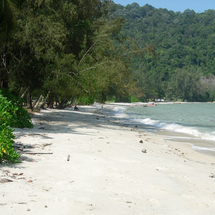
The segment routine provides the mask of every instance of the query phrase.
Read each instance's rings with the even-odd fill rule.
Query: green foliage
[[[2,124],[0,124],[0,163],[1,163],[6,160],[13,163],[16,162],[18,162],[18,158],[21,156],[14,150],[13,145],[14,141],[13,141],[15,137],[14,138],[13,130],[9,128],[9,126],[4,123]]]
[[[214,90],[201,82],[198,78],[190,78],[190,76],[198,76],[200,72],[203,79],[210,73],[215,76],[214,26],[215,20],[213,9],[200,13],[196,13],[192,10],[175,13],[166,9],[157,9],[147,4],[141,8],[137,3],[125,6],[117,5],[108,0],[79,0],[75,1],[69,0],[33,0],[29,1],[19,0],[0,0],[0,4],[6,2],[4,10],[0,15],[0,21],[4,20],[0,25],[0,34],[9,34],[6,30],[9,22],[12,30],[17,24],[16,29],[6,43],[0,47],[0,88],[5,87],[20,92],[27,88],[29,96],[38,97],[42,94],[44,96],[49,92],[49,103],[55,99],[61,103],[78,98],[86,97],[82,103],[92,103],[87,97],[101,101],[114,96],[117,101],[123,99],[129,100],[131,95],[143,101],[150,99],[169,97],[187,100],[197,101],[214,100]],[[189,72],[189,77],[185,81],[191,80],[196,81],[196,85],[200,84],[200,87],[190,88],[188,83],[177,95],[176,89],[176,80],[181,78],[175,74],[179,71],[186,71],[190,68],[196,68]],[[23,5],[14,13],[12,7]],[[192,93],[184,89],[192,89]],[[202,93],[193,92],[198,90]]]
[[[18,162],[18,160],[17,160],[20,156],[14,149],[13,147],[14,139],[15,138],[12,132],[15,131],[9,127],[16,127],[21,128],[25,127],[32,128],[33,124],[31,123],[31,119],[27,111],[20,105],[23,101],[22,99],[18,97],[13,95],[8,91],[4,89],[0,91],[0,162],[7,160],[7,161],[12,162]]]
[[[87,97],[82,97],[78,99],[78,104],[86,105],[90,105],[94,103],[95,99],[94,97],[90,96],[85,96]]]
[[[15,23],[14,14],[19,7],[20,9],[20,7],[24,0],[0,0],[0,45],[2,42],[4,43],[8,41],[8,39],[11,35],[12,34],[15,27]]]
[[[132,95],[132,97],[131,95],[129,99],[130,101],[131,102],[138,102],[142,101],[138,98]]]
[[[24,127],[31,128],[33,127],[33,125],[31,121],[31,118],[28,113],[22,106],[22,104],[23,100],[19,97],[15,96],[8,91],[6,90],[0,90],[0,124],[7,123],[5,124],[11,127],[24,128]]]
[[[0,68],[4,68],[4,76],[0,76],[0,83],[8,82],[9,89],[20,92],[24,89],[28,89],[28,94],[32,96],[39,97],[38,93],[45,95],[49,92],[49,100],[51,104],[54,99],[58,101],[66,100],[70,101],[75,98],[88,97],[95,97],[96,100],[102,100],[108,95],[118,95],[122,96],[129,93],[129,89],[132,84],[128,67],[131,49],[128,48],[130,42],[122,43],[125,38],[119,33],[124,23],[124,19],[120,18],[108,18],[108,7],[113,4],[107,0],[102,1],[98,0],[76,0],[78,1],[65,0],[61,1],[51,0],[42,1],[38,0],[31,1],[25,1],[20,12],[15,14],[17,22],[17,30],[13,37],[7,45],[6,49],[0,51],[4,57],[4,61],[0,62]],[[28,98],[28,102],[32,101]]]
[[[112,17],[122,17],[125,19],[125,23],[120,33],[124,36],[130,37],[138,46],[143,48],[147,45],[155,45],[158,58],[155,63],[149,55],[142,55],[138,57],[134,56],[132,59],[130,66],[133,76],[142,92],[141,99],[149,99],[160,98],[169,96],[169,89],[172,82],[173,78],[179,69],[187,70],[192,67],[195,68],[192,72],[191,76],[196,76],[197,71],[206,76],[210,73],[215,76],[215,66],[214,59],[215,55],[214,46],[215,29],[214,25],[215,21],[214,10],[208,10],[203,13],[196,13],[192,10],[185,10],[183,13],[170,11],[161,8],[157,9],[147,4],[141,8],[138,4],[132,4],[125,7],[121,5],[116,5],[114,11],[113,9],[110,15]],[[198,100],[205,101],[206,97],[206,94],[211,94],[210,90],[205,86],[205,90],[201,89],[201,93],[197,94],[193,97],[187,93],[180,94],[181,98],[189,101]],[[199,80],[194,78],[198,86]]]
[[[107,96],[106,101],[108,103],[112,103],[116,102],[116,97],[114,96]]]
[[[201,98],[202,90],[201,92],[200,73],[197,71],[195,71],[195,68],[191,67],[187,69],[177,69],[173,75],[172,76],[171,81],[169,84],[168,98],[175,98],[176,100],[181,99],[188,101],[198,101],[199,98]]]

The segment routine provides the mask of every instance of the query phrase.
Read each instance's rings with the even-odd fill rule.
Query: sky
[[[169,10],[171,10],[175,12],[179,12],[177,11],[183,12],[187,9],[194,10],[196,13],[203,12],[206,10],[211,9],[215,9],[215,0],[113,0],[114,3],[124,5],[122,6],[126,6],[128,4],[132,4],[133,2],[138,3],[141,7],[147,4],[151,5],[156,8],[165,8]]]

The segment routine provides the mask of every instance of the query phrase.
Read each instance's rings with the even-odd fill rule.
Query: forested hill
[[[149,83],[154,86],[150,93],[155,95],[153,96],[167,96],[169,90],[167,89],[171,79],[176,69],[189,70],[190,67],[194,75],[197,71],[206,78],[209,76],[212,78],[211,74],[215,75],[215,10],[208,10],[203,13],[195,13],[195,11],[187,9],[183,13],[170,11],[161,8],[157,9],[150,5],[147,4],[141,8],[137,3],[134,3],[126,6],[118,5],[117,4],[111,16],[123,17],[125,20],[125,24],[121,32],[122,35],[129,36],[136,42],[139,47],[143,47],[147,45],[152,45],[156,46],[156,50],[158,57],[156,64],[152,58],[147,56],[138,58],[134,58],[131,68],[136,77],[144,76],[143,84],[147,85]],[[151,81],[146,81],[148,77]],[[153,84],[152,77],[155,79]],[[197,100],[193,98],[190,100]],[[159,88],[157,90],[155,86]]]

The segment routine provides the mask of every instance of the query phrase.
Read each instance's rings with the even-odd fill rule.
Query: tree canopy
[[[190,101],[210,101],[215,99],[213,81],[215,73],[214,50],[214,10],[209,10],[200,14],[188,9],[183,12],[175,12],[164,9],[157,9],[147,4],[141,8],[137,3],[125,6],[117,5],[108,0],[64,0],[60,1],[54,0],[1,0],[0,27],[0,37],[2,38],[0,46],[0,88],[8,88],[16,94],[21,95],[27,90],[27,97],[28,105],[32,108],[32,97],[36,99],[47,96],[47,102],[51,108],[54,100],[62,105],[77,98],[87,97],[90,102],[94,100],[102,101],[112,97],[120,101],[129,101],[130,96],[136,97],[142,101],[159,98],[180,99]],[[193,85],[189,84],[182,88],[179,79],[185,84],[192,81]],[[210,84],[209,88],[206,83]]]
[[[28,92],[28,103],[32,109],[32,97],[37,97],[48,94],[48,100],[51,108],[53,104],[53,100],[63,103],[85,96],[93,97],[95,99],[104,100],[109,95],[115,95],[118,97],[129,94],[131,87],[135,88],[128,65],[130,55],[123,54],[128,48],[129,41],[119,34],[120,30],[124,24],[124,18],[109,18],[109,12],[113,2],[106,0],[102,1],[98,0],[65,0],[61,1],[53,0],[27,0],[22,2],[21,10],[15,11],[13,15],[16,21],[16,30],[11,38],[3,43],[0,49],[2,60],[0,63],[0,87],[8,88],[14,92],[21,95],[27,88]]]

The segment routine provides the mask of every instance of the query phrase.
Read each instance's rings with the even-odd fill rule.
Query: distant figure
[[[75,104],[74,110],[77,110],[78,112],[79,109]]]

